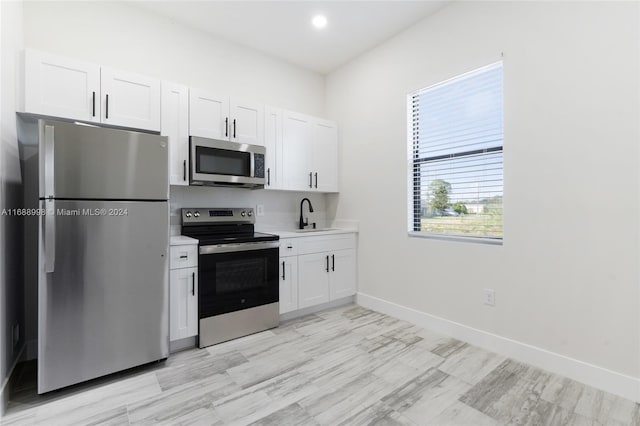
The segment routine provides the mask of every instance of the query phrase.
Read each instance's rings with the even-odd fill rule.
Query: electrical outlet
[[[484,304],[487,305],[491,306],[495,306],[495,290],[486,288],[484,290]]]
[[[264,216],[264,205],[258,204],[256,207],[256,216]]]

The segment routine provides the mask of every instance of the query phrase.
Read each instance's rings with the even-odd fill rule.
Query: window
[[[494,240],[502,240],[503,232],[503,82],[502,61],[476,70],[432,86],[409,95],[409,180],[409,231],[414,235],[436,235],[478,237]]]

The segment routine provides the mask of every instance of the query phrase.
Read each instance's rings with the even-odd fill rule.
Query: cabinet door
[[[311,118],[305,115],[287,111],[283,111],[283,181],[285,189],[308,191],[312,189],[312,127]]]
[[[282,154],[283,150],[282,143],[283,133],[282,110],[267,106],[265,109],[265,139],[266,155],[265,159],[266,175],[266,180],[265,189],[282,189]]]
[[[328,253],[316,253],[298,256],[298,307],[299,309],[327,302],[329,301],[329,272],[327,272],[327,264]]]
[[[279,297],[279,304],[280,314],[298,310],[298,271],[297,256],[280,258],[280,274]]]
[[[197,310],[198,306],[198,276],[197,267],[186,268],[170,270],[170,340],[172,341],[197,335],[198,331],[198,314]]]
[[[230,113],[230,140],[235,142],[259,145],[264,145],[264,105],[260,104],[256,102],[240,100],[235,98],[231,98],[229,111]]]
[[[27,49],[25,53],[25,112],[36,114],[94,122],[100,122],[100,67],[95,64],[62,58],[52,55]]]
[[[102,122],[119,126],[156,131],[160,131],[160,104],[161,92],[159,80],[136,74],[102,67],[101,72],[102,114]]]
[[[356,292],[357,281],[356,280],[356,252],[353,248],[346,250],[340,250],[333,252],[330,256],[331,265],[330,288],[330,300],[334,300],[354,295]]]
[[[314,189],[325,192],[338,192],[338,142],[337,125],[333,122],[322,120],[315,120],[313,124],[313,149]]]
[[[189,118],[189,132],[191,136],[196,136],[221,140],[229,140],[229,133],[230,127],[229,118],[229,98],[226,96],[220,96],[198,89],[190,89],[189,96],[190,107]]]
[[[163,81],[162,83],[161,104],[161,135],[168,137],[169,143],[169,169],[170,185],[188,185],[189,132],[188,127],[189,118],[188,101],[188,87]]]

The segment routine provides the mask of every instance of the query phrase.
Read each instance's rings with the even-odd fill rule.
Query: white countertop
[[[295,238],[300,237],[321,236],[338,234],[351,233],[355,233],[359,232],[357,228],[331,228],[327,230],[317,231],[298,232],[290,230],[286,231],[275,231],[271,230],[267,232],[280,236],[280,238]]]
[[[170,236],[170,246],[185,245],[191,245],[198,244],[198,240],[193,238],[181,235],[174,235]]]

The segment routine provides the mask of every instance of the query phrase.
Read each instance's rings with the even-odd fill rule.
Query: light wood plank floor
[[[284,323],[279,328],[204,349],[193,349],[172,355],[167,361],[142,367],[41,396],[36,395],[34,363],[23,365],[6,415],[0,422],[4,425],[156,425],[245,425],[468,425],[640,425],[640,410],[638,404],[549,373],[359,306],[348,305]]]

